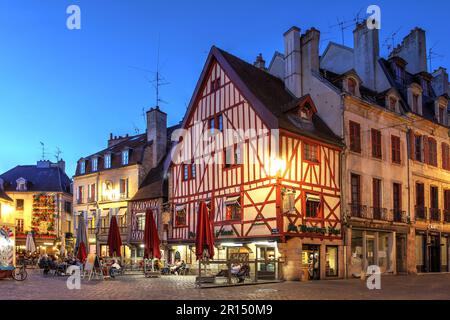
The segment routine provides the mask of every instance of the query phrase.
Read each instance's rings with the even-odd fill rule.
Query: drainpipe
[[[346,193],[344,181],[345,181],[347,174],[347,167],[346,156],[347,150],[345,142],[345,94],[341,94],[341,108],[342,130],[342,134],[344,145],[341,155],[341,165],[339,166],[340,170],[340,178],[341,202],[341,215],[343,235],[343,239],[344,247],[343,245],[344,255],[344,278],[348,278],[348,274],[347,255],[348,257],[347,248],[347,241],[348,243],[347,234],[347,230],[345,225],[344,229],[344,223],[346,224],[347,216],[346,218],[345,201],[345,197]]]
[[[411,226],[412,221],[411,216],[411,184],[410,169],[411,145],[412,141],[410,141],[409,136],[409,130],[411,130],[407,125],[406,127],[407,131],[406,132],[407,138],[406,136],[407,146],[407,153],[406,157],[407,161],[407,182],[408,194],[407,198],[408,204],[407,223],[408,221]],[[408,275],[408,250],[409,246],[408,241],[409,243],[408,238],[410,230],[408,228],[408,232],[406,240],[406,272]]]

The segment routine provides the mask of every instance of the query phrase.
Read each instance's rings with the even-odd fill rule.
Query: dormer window
[[[357,81],[352,78],[348,78],[347,83],[348,88],[348,92],[353,95],[356,95]]]
[[[421,86],[423,91],[423,95],[428,96],[430,96],[430,82],[427,80],[423,78],[421,78]]]
[[[80,174],[85,174],[86,172],[86,163],[83,159],[80,163]]]
[[[412,112],[417,114],[422,115],[422,87],[415,83],[412,83],[410,87],[409,85],[408,92],[408,103]]]
[[[444,124],[444,125],[446,124],[445,117],[445,108],[444,106],[440,106],[439,109],[439,116],[438,120],[440,124]]]
[[[111,164],[112,156],[111,154],[106,154],[104,158],[104,167],[105,169],[109,169],[111,168]]]
[[[127,149],[122,151],[122,165],[128,165],[129,163],[129,149]]]
[[[16,190],[19,191],[27,191],[27,183],[26,179],[22,178],[20,178],[16,180],[17,186]]]
[[[391,96],[390,98],[389,96],[389,109],[392,111],[396,111],[397,107],[397,100],[398,102],[397,98]]]
[[[91,162],[91,166],[92,172],[94,172],[98,171],[98,158],[96,157],[94,157]]]
[[[314,107],[313,109],[309,103],[305,103],[304,105],[300,107],[298,111],[299,115],[299,116],[302,120],[311,121],[312,117],[315,112]]]

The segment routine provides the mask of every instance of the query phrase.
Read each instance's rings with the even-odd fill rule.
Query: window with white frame
[[[295,212],[295,204],[296,190],[286,189],[282,191],[282,199],[283,209],[283,213],[290,212],[288,213]]]
[[[98,169],[98,158],[96,157],[94,157],[91,162],[91,168],[93,172],[96,172]]]
[[[20,178],[16,180],[17,187],[16,188],[17,191],[26,191],[27,189],[27,183],[26,179],[22,178]]]
[[[86,163],[83,159],[80,163],[80,174],[85,174],[86,172]]]
[[[110,154],[106,154],[104,158],[104,168],[106,169],[110,169],[111,167],[111,163],[112,155]]]
[[[129,149],[127,149],[122,151],[122,165],[128,165],[129,163]]]

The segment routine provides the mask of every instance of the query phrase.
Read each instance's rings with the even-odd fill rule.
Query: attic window
[[[211,92],[214,92],[218,90],[221,86],[221,78],[219,77],[216,79],[211,81]]]
[[[439,113],[438,117],[439,116],[438,120],[440,124],[444,124],[444,125],[446,124],[445,117],[445,106],[441,105],[440,107],[439,105]]]
[[[353,95],[356,95],[357,81],[352,78],[348,78],[347,83],[348,88],[348,92]]]
[[[312,107],[308,104],[305,104],[299,108],[299,115],[301,119],[306,120],[311,120],[312,116],[314,112]]]
[[[86,163],[83,159],[80,163],[80,174],[85,174],[86,172]]]
[[[27,181],[23,178],[19,178],[16,182],[17,183],[17,187],[16,190],[19,191],[27,191],[27,187],[26,185]]]
[[[397,98],[396,98],[392,96],[390,96],[388,100],[389,102],[388,106],[389,110],[394,111],[396,111],[397,102],[398,102]]]
[[[129,149],[126,149],[122,151],[122,165],[128,165],[129,163]]]
[[[426,78],[425,80],[422,76],[421,78],[421,86],[423,91],[423,95],[428,96],[430,96],[430,83]]]

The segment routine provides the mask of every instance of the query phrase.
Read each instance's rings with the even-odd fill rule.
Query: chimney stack
[[[314,28],[310,28],[312,29],[307,30],[305,34],[301,38],[301,45],[302,67],[303,75],[310,74],[311,71],[315,72],[319,72],[319,49],[320,31]]]
[[[300,29],[294,26],[290,29],[284,34],[284,45],[285,53],[284,51],[285,67],[285,76],[284,80],[285,86],[297,97],[302,97],[301,60],[301,48]]]
[[[436,95],[439,96],[446,94],[450,94],[449,89],[449,77],[447,72],[445,68],[441,67],[436,70],[432,73],[433,78],[431,83]]]
[[[260,69],[265,71],[266,69],[265,63],[266,63],[264,59],[263,58],[262,54],[260,53],[257,57],[255,63],[254,61],[254,66]]]
[[[166,154],[167,148],[167,114],[163,112],[157,107],[155,108],[151,108],[147,113],[147,140],[149,143],[152,142],[152,151],[153,167],[156,167]]]
[[[356,72],[361,79],[364,85],[365,86],[375,91],[377,90],[377,65],[379,57],[379,30],[375,28],[373,29],[368,29],[366,21],[364,21],[357,25],[354,31],[354,67]]]
[[[406,69],[409,73],[416,74],[422,72],[428,72],[427,60],[426,43],[426,38],[424,30],[416,27],[405,37],[400,45],[395,48],[391,54],[391,56],[398,56],[402,58],[407,62]]]

